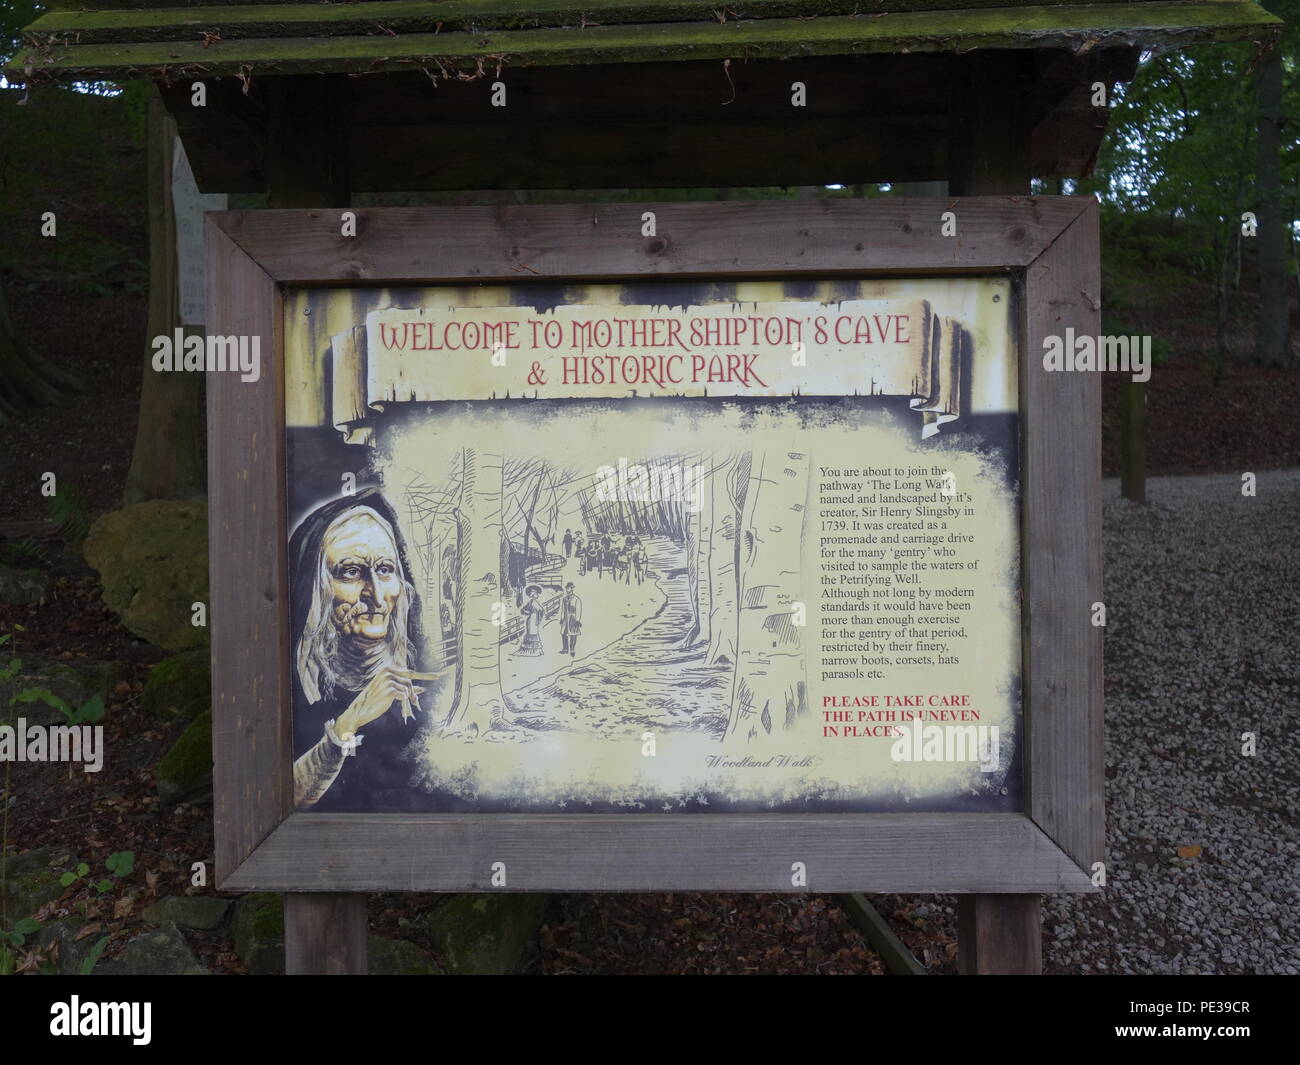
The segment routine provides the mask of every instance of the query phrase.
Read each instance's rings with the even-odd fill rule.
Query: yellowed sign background
[[[286,422],[374,448],[373,464],[401,520],[428,641],[421,664],[446,671],[413,730],[414,783],[437,809],[454,800],[488,809],[591,810],[1005,808],[1019,793],[1011,771],[1019,732],[1019,627],[1016,474],[1006,449],[974,450],[963,420],[1002,415],[1014,433],[1016,356],[1005,280],[823,281],[792,296],[780,282],[683,288],[679,303],[634,303],[620,286],[575,286],[559,300],[530,306],[523,288],[293,291],[286,302]],[[553,608],[572,582],[585,614],[575,654],[561,654],[561,609],[540,624],[541,654],[523,653],[522,586],[540,586],[540,601]],[[626,381],[622,360],[660,367],[674,355],[685,378],[664,388]],[[926,728],[984,728],[979,759],[944,757],[963,753]],[[600,574],[571,548],[574,532],[612,542]],[[706,380],[726,356],[751,356],[731,367],[762,380]],[[576,381],[577,367],[617,359],[610,381]],[[623,329],[623,345],[595,345]],[[846,405],[811,398],[861,396]]]

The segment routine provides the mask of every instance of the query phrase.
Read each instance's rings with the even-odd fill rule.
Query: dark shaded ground
[[[725,894],[636,894],[632,895],[564,895],[557,898],[539,935],[538,952],[522,969],[527,973],[558,975],[625,974],[736,975],[747,974],[884,974],[883,965],[838,903],[828,896],[764,896]]]

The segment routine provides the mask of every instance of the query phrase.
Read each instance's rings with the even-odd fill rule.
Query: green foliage
[[[113,875],[120,877],[129,876],[134,867],[134,851],[119,851],[110,855],[106,862],[106,866]]]
[[[91,523],[90,515],[80,494],[73,486],[64,486],[53,496],[47,499],[47,513],[51,523],[62,538],[70,546],[76,548],[84,541]],[[28,536],[21,540],[0,544],[0,565],[18,569],[49,570],[55,563],[43,544]]]
[[[109,936],[103,936],[94,944],[86,957],[82,960],[79,971],[81,975],[90,975],[93,971],[109,941]]]
[[[24,946],[28,937],[39,932],[43,923],[31,917],[23,917],[6,929],[0,921],[0,975],[13,975],[16,960],[13,951]]]
[[[11,89],[0,91],[0,228],[5,234],[4,279],[9,290],[40,291],[43,298],[50,298],[49,285],[67,299],[140,294],[147,289],[147,273],[141,229],[121,225],[116,216],[125,213],[144,217],[143,151],[132,148],[134,121],[132,116],[139,90],[128,100],[126,93],[111,99],[55,85],[43,85],[22,105],[23,91]],[[44,212],[53,211],[58,229],[56,238],[41,234]]]
[[[1236,226],[1253,199],[1257,120],[1254,75],[1261,54],[1255,44],[1211,44],[1158,55],[1145,53],[1133,81],[1118,87],[1108,117],[1108,126],[1094,175],[1078,183],[1078,192],[1097,192],[1108,206],[1130,217],[1139,212],[1187,221],[1184,248],[1209,249],[1197,239]],[[1263,5],[1287,21],[1279,44],[1284,74],[1284,115],[1300,115],[1300,0],[1273,0]],[[1285,210],[1293,221],[1300,215],[1300,130],[1294,124],[1283,130],[1282,162]]]
[[[69,887],[79,879],[85,877],[89,872],[89,865],[83,862],[78,864],[75,872],[64,872],[60,878],[60,885],[65,888]]]
[[[6,0],[0,7],[0,68],[4,67],[20,45],[20,30],[35,20],[44,11],[44,4],[39,0]]]
[[[64,540],[70,545],[76,545],[84,541],[91,523],[89,514],[80,493],[73,486],[65,486],[47,500],[47,512],[50,520]]]
[[[93,297],[109,296],[117,292],[132,294],[146,294],[148,287],[148,268],[146,263],[127,248],[79,226],[71,225],[67,228],[71,239],[56,246],[53,262],[66,271],[69,279],[73,281],[80,296]]]
[[[86,700],[79,708],[73,709],[64,700],[48,689],[34,686],[15,691],[9,698],[9,707],[40,702],[58,710],[65,718],[68,725],[88,724],[101,720],[105,712],[102,697],[97,694]],[[0,670],[0,681],[10,680],[19,675],[22,668],[22,660],[14,655]],[[13,633],[0,634],[0,647],[12,640]],[[14,625],[14,632],[25,631],[21,625]]]
[[[146,145],[148,124],[147,120],[149,95],[155,91],[153,86],[147,79],[128,82],[118,87],[121,91],[115,102],[120,109],[132,142],[135,146],[143,149]]]
[[[42,926],[41,922],[29,917],[25,917],[13,923],[11,928],[0,932],[0,938],[10,946],[19,947],[23,946],[27,937],[39,931]]]
[[[1253,98],[1251,81],[1245,74],[1255,51],[1251,45],[1215,45],[1146,58],[1133,81],[1122,87],[1110,113],[1109,125],[1094,178],[1080,184],[1083,191],[1098,191],[1107,202],[1127,213],[1146,212],[1194,220],[1206,228],[1216,227],[1240,199],[1244,182],[1253,174]]]
[[[93,723],[102,719],[105,711],[102,699],[99,695],[93,696],[75,710],[57,695],[46,688],[25,688],[11,697],[11,703],[30,703],[39,701],[59,711],[65,718],[68,725],[80,725]]]
[[[1135,323],[1115,313],[1115,308],[1107,307],[1102,313],[1101,334],[1105,336],[1130,337],[1147,335],[1147,327]],[[1167,364],[1173,354],[1173,346],[1166,337],[1152,333],[1151,340],[1151,353],[1153,366],[1158,368]]]
[[[51,559],[41,544],[30,537],[18,541],[7,542],[0,546],[0,566],[18,569],[47,569],[51,564]]]
[[[1255,242],[1241,234],[1243,213],[1258,210],[1261,195],[1256,186],[1258,116],[1255,72],[1261,56],[1256,44],[1215,44],[1168,53],[1143,55],[1135,80],[1116,89],[1095,173],[1075,186],[1078,193],[1096,193],[1102,201],[1103,305],[1108,313],[1105,331],[1121,335],[1154,333],[1152,320],[1176,308],[1185,325],[1198,326],[1202,337],[1219,336],[1221,342],[1209,359],[1219,373],[1224,339],[1242,332],[1241,274],[1254,260]],[[1282,0],[1264,5],[1288,21],[1280,43],[1285,115],[1300,115],[1300,0]],[[1282,129],[1280,197],[1273,197],[1294,231],[1300,228],[1300,128],[1288,122]],[[1153,357],[1158,366],[1169,360],[1169,339],[1153,335]]]
[[[122,879],[130,875],[134,868],[134,851],[122,851],[111,854],[106,860],[105,865],[111,877]],[[68,888],[87,880],[91,868],[87,863],[83,862],[78,864],[75,871],[66,871],[60,877],[59,882],[62,887]],[[102,897],[112,891],[115,886],[116,880],[104,876],[91,885],[98,896]]]

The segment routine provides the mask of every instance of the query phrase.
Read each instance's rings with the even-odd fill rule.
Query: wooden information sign
[[[354,236],[331,210],[232,212],[207,216],[208,358],[229,352],[232,369],[208,375],[218,871],[223,889],[300,892],[713,890],[1031,893],[1093,890],[1092,864],[1102,860],[1101,638],[1090,609],[1101,597],[1098,375],[1045,369],[1044,350],[1098,332],[1097,204],[1090,198],[974,199],[357,210]]]

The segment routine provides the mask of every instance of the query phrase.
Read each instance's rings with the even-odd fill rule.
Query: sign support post
[[[1019,75],[1027,57],[982,54],[963,57],[953,79],[953,129],[965,132],[952,138],[949,187],[951,195],[1029,195],[1031,191],[1030,153],[1030,126],[1026,119],[1027,105]],[[1041,974],[1042,962],[1040,896],[1027,894],[962,894],[958,902],[958,966],[963,975],[1010,974]]]
[[[347,208],[352,198],[340,143],[344,135],[335,92],[323,75],[316,79],[274,79],[268,143],[268,204],[275,208]],[[366,894],[359,893],[319,893],[285,892],[284,899],[286,974],[364,974],[368,971]]]

